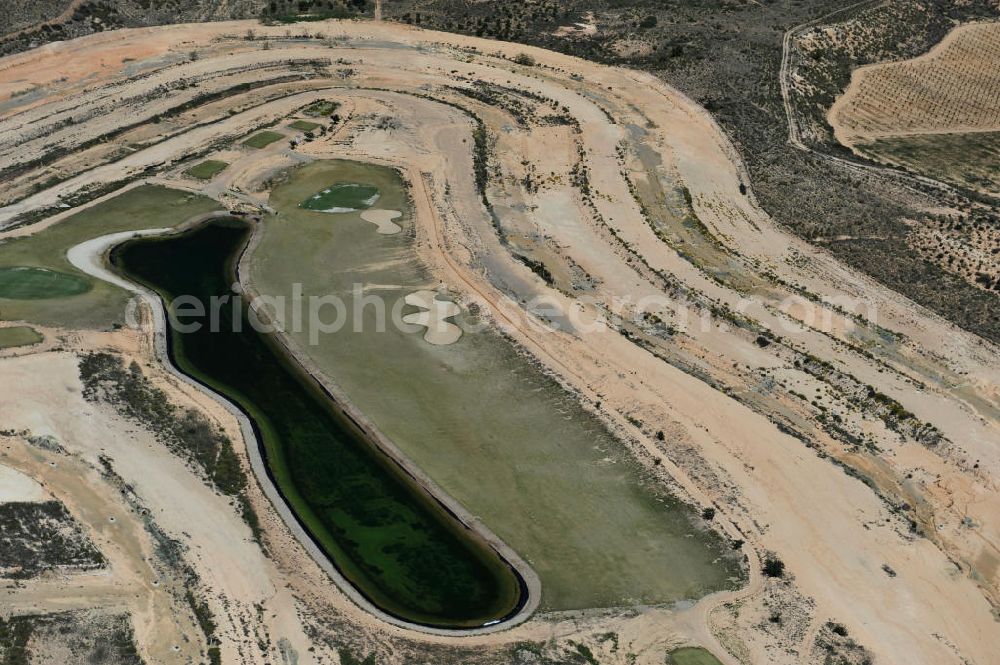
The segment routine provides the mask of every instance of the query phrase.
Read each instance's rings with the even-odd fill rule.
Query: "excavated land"
[[[436,282],[567,389],[614,433],[623,450],[701,514],[744,555],[749,579],[739,588],[668,606],[541,612],[509,630],[470,636],[436,635],[384,621],[360,607],[327,575],[252,478],[245,431],[229,409],[164,366],[155,344],[153,316],[93,315],[86,326],[46,301],[0,301],[0,312],[45,336],[40,344],[0,349],[0,463],[38,481],[88,533],[107,568],[2,584],[4,616],[92,610],[128,619],[136,647],[144,662],[300,663],[402,662],[465,663],[661,663],[677,646],[704,646],[725,663],[814,663],[834,653],[849,662],[990,664],[1000,650],[1000,350],[781,230],[759,207],[738,154],[705,110],[652,75],[597,64],[535,48],[376,23],[327,21],[291,28],[236,22],[115,31],[46,46],[0,60],[0,262],[8,249],[27,263],[32,243],[46,243],[52,267],[93,280],[62,259],[70,247],[109,233],[156,227],[137,218],[108,229],[86,210],[162,188],[184,193],[189,218],[212,210],[197,195],[249,216],[273,217],[268,195],[293,167],[318,160],[345,159],[394,167],[410,187],[414,247]],[[191,409],[227,435],[250,481],[238,498],[224,493],[145,424],[87,393],[78,364],[91,353],[114,353],[180,408]],[[95,279],[93,289],[64,303],[96,301],[113,314],[127,294]],[[243,143],[262,129],[285,136],[258,148]],[[302,111],[328,99],[339,105],[319,119]],[[189,170],[208,159],[228,165],[195,177]],[[308,133],[288,126],[298,120],[321,125]],[[302,264],[301,271],[329,270],[331,266]],[[313,367],[337,380],[335,367]]]

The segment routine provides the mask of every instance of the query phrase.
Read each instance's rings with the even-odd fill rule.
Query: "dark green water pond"
[[[171,355],[178,368],[229,398],[250,416],[261,438],[270,474],[301,522],[342,573],[379,608],[400,618],[428,625],[454,628],[474,626],[509,616],[519,608],[523,596],[519,577],[494,551],[472,535],[378,451],[337,409],[322,389],[287,357],[270,335],[252,330],[244,308],[221,307],[217,332],[205,325],[196,331],[182,333],[171,323]],[[156,291],[168,303],[183,295],[194,295],[207,306],[211,297],[232,295],[236,260],[252,232],[247,221],[217,219],[181,234],[130,240],[112,251],[111,262],[123,275]],[[193,322],[180,317],[180,324]]]

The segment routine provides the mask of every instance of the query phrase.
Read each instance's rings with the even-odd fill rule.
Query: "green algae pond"
[[[202,325],[191,331],[180,317],[170,320],[170,351],[173,362],[184,372],[230,399],[250,417],[261,440],[270,475],[303,526],[350,582],[379,608],[404,620],[437,627],[464,628],[500,620],[516,612],[525,601],[522,581],[505,561],[468,531],[365,440],[361,432],[334,409],[330,398],[281,351],[270,335],[253,330],[244,307],[219,307],[218,325]],[[236,219],[216,219],[180,234],[129,240],[113,249],[111,263],[125,276],[157,292],[166,304],[191,295],[201,303],[234,295],[230,288],[236,279],[235,263],[251,235],[250,223]]]

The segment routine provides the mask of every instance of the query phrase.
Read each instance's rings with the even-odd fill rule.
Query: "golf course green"
[[[89,290],[91,283],[80,277],[48,269],[28,266],[0,267],[0,298],[19,300],[34,300],[67,297],[81,294]]]
[[[378,188],[373,186],[355,183],[337,183],[311,196],[300,204],[300,207],[308,210],[335,213],[355,212],[370,208],[380,196]]]

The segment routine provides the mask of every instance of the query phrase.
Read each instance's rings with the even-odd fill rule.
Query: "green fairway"
[[[93,206],[33,235],[14,238],[4,243],[0,252],[0,270],[20,266],[36,266],[79,279],[89,286],[85,293],[72,296],[34,300],[0,300],[0,319],[71,328],[106,329],[117,323],[124,323],[125,305],[129,297],[125,291],[99,280],[95,280],[77,270],[66,258],[67,250],[84,241],[115,232],[152,228],[173,227],[195,216],[220,209],[219,204],[207,198],[158,186],[140,186],[98,205]]]
[[[286,138],[286,135],[273,131],[262,131],[250,137],[250,138],[243,142],[243,145],[254,148],[259,149],[263,148],[275,142]]]
[[[223,171],[229,166],[229,163],[217,160],[206,160],[184,171],[184,173],[198,179],[209,180]]]
[[[672,651],[668,656],[667,665],[721,665],[720,661],[708,651],[700,647],[683,647]]]
[[[43,268],[24,266],[0,267],[0,298],[19,300],[34,300],[74,296],[85,292],[90,288],[88,282],[80,277]]]
[[[303,132],[310,132],[320,127],[320,124],[312,122],[301,120],[297,120],[289,124],[289,127]]]
[[[315,194],[301,203],[300,207],[310,210],[335,213],[354,212],[370,208],[380,196],[379,188],[373,186],[354,183],[338,183]]]
[[[422,335],[390,324],[393,309],[411,292],[438,284],[419,260],[412,235],[413,209],[400,174],[387,167],[341,161],[317,161],[298,168],[271,193],[270,204],[281,216],[265,216],[263,237],[252,255],[249,279],[261,293],[291,302],[298,285],[304,298],[334,294],[345,297],[346,315],[341,330],[312,339],[308,327],[288,333],[293,343],[338,385],[372,422],[440,486],[528,561],[541,579],[543,611],[671,603],[740,584],[739,552],[703,527],[705,521],[675,498],[560,385],[540,372],[504,338],[488,329],[467,333],[451,346],[432,346]],[[378,207],[404,213],[396,220],[404,232],[393,235],[375,234],[359,212],[342,213],[333,224],[325,213],[308,210],[300,203],[334,183],[362,183],[379,189]],[[379,304],[363,304],[369,294],[352,298],[355,284],[378,285]],[[379,325],[381,307],[386,325]],[[455,320],[465,326],[465,314]]]
[[[23,326],[17,326],[8,328],[0,328],[0,349],[10,348],[31,345],[42,341],[44,337],[31,327]]]
[[[303,114],[314,117],[328,116],[334,113],[340,105],[339,103],[334,101],[323,100],[314,103],[307,107],[302,112]]]

